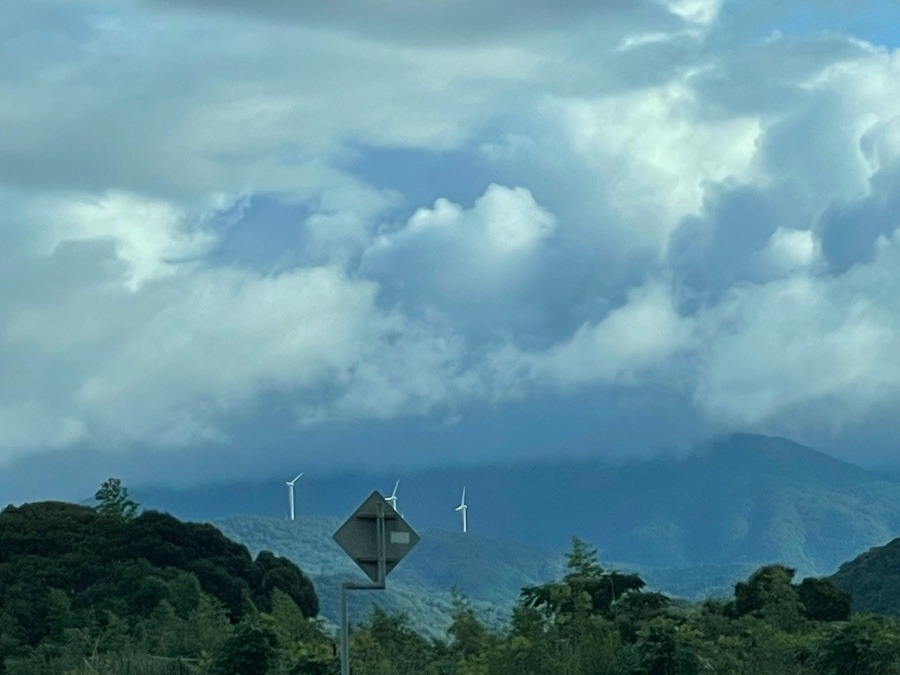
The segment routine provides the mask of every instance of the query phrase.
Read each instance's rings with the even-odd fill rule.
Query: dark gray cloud
[[[774,36],[761,44],[757,41],[744,45],[732,46],[721,51],[707,52],[715,55],[704,68],[691,77],[692,85],[705,103],[703,113],[713,116],[754,115],[771,116],[785,114],[793,116],[799,108],[809,106],[816,107],[815,93],[803,85],[815,77],[830,65],[849,59],[864,57],[867,52],[866,46],[846,36],[827,35],[814,38],[807,36]]]
[[[891,238],[900,225],[898,218],[900,211],[900,162],[895,162],[879,168],[872,176],[870,193],[861,199],[849,202],[833,204],[823,216],[821,225],[822,249],[829,263],[836,272],[844,272],[854,264],[871,262],[876,254],[878,240]],[[867,144],[875,142],[871,137],[866,139]]]
[[[765,189],[748,185],[722,186],[708,195],[703,217],[691,216],[685,219],[674,234],[669,250],[671,268],[688,287],[701,294],[715,296],[736,283],[747,281],[758,281],[767,275],[763,256],[772,236],[779,227],[789,227],[794,223],[789,219],[790,211],[783,203],[791,197],[787,190]]]
[[[408,1],[370,0],[321,3],[287,3],[276,0],[263,0],[249,5],[238,0],[145,0],[145,5],[170,10],[190,9],[221,13],[246,19],[256,18],[279,22],[286,22],[378,39],[387,39],[401,43],[438,45],[519,39],[530,34],[561,32],[588,23],[595,29],[597,40],[606,40],[649,26],[664,30],[674,30],[684,25],[684,20],[670,12],[663,3],[647,0],[608,0],[601,2],[578,0],[550,3],[536,1],[518,2],[503,0],[492,2],[448,2],[426,3]]]

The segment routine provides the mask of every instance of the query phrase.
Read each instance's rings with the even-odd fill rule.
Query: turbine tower
[[[294,489],[294,485],[299,478],[304,474],[301,471],[293,480],[285,482],[288,487],[289,501],[290,520],[293,521],[295,520],[295,512]]]
[[[397,510],[397,491],[399,484],[399,479],[397,479],[393,491],[391,495],[384,500],[390,504],[393,509],[399,513]]]
[[[467,533],[467,506],[465,502],[465,488],[464,486],[462,493],[461,501],[459,506],[454,510],[461,512],[462,522],[462,529],[463,533]]]

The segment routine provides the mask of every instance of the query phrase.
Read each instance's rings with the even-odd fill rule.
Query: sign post
[[[349,625],[347,595],[348,590],[384,590],[386,576],[419,540],[419,536],[391,506],[378,491],[374,491],[343,524],[332,537],[374,583],[368,584],[345,582],[341,584],[341,635],[340,654],[342,675],[349,675]]]

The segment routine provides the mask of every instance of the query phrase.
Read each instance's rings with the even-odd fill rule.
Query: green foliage
[[[123,486],[119,478],[108,478],[101,486],[95,494],[95,498],[99,503],[95,508],[101,514],[130,520],[135,517],[139,505],[128,497],[128,490]]]
[[[306,618],[291,596],[276,587],[271,594],[271,612],[260,616],[260,622],[273,630],[276,636],[279,653],[279,667],[282,672],[329,675],[333,674],[337,667],[336,645],[325,633],[321,625],[315,621]]]
[[[851,607],[851,598],[850,594],[838,588],[832,581],[825,579],[808,578],[803,580],[797,588],[798,597],[804,608],[804,613],[807,618],[818,621],[845,621],[850,617]]]
[[[673,675],[677,673],[691,674],[700,672],[701,664],[698,654],[699,633],[694,630],[688,629],[673,618],[665,616],[657,616],[641,625],[634,648],[640,664],[640,672],[649,675]]]
[[[445,661],[451,671],[455,666],[455,672],[468,675],[487,674],[487,654],[492,651],[495,640],[486,627],[477,618],[469,602],[457,589],[453,589],[453,602],[452,621],[447,632],[452,641],[448,648]]]
[[[646,585],[638,575],[604,571],[597,561],[596,551],[577,537],[573,537],[571,550],[567,556],[567,572],[562,581],[522,588],[522,599],[525,604],[541,609],[551,618],[564,620],[580,612],[610,616],[613,603],[628,592],[640,590]]]
[[[639,587],[621,595],[603,597],[603,602],[595,602],[593,580],[609,581],[610,573],[602,569],[593,549],[577,538],[568,557],[566,571],[560,580],[524,590],[505,630],[491,631],[478,621],[465,598],[455,593],[449,639],[428,642],[411,630],[405,617],[376,610],[352,637],[351,663],[356,672],[390,675],[397,673],[489,675],[685,675],[705,673],[803,675],[900,673],[900,623],[890,619],[857,615],[847,620],[845,598],[827,581],[813,579],[793,585],[793,570],[779,565],[763,566],[735,586],[735,596],[729,601],[708,601],[696,606],[674,602],[662,594],[642,592]]]
[[[286,558],[276,556],[268,551],[261,551],[258,555],[254,565],[259,569],[260,577],[259,583],[256,593],[255,603],[262,611],[271,611],[270,595],[277,590],[286,594],[296,603],[305,617],[312,617],[318,614],[318,599],[311,583],[295,564]]]
[[[891,673],[900,673],[900,627],[884,619],[871,616],[855,616],[848,622],[837,623],[827,628],[819,637],[815,660],[820,673],[842,675],[850,673],[856,675],[887,675]]]
[[[627,642],[636,642],[638,629],[645,623],[657,617],[668,614],[671,602],[668,597],[660,593],[631,592],[624,595],[615,605],[615,621],[622,639]]]
[[[750,614],[762,618],[786,631],[797,630],[805,619],[816,621],[844,621],[850,617],[851,597],[828,579],[806,578],[798,585],[792,584],[794,570],[778,565],[769,565],[760,568],[752,574],[746,582],[738,582],[735,586],[734,612],[739,616]]]
[[[326,640],[319,625],[311,621],[319,605],[311,583],[293,563],[268,553],[253,560],[246,548],[227,539],[212,526],[181,522],[165,514],[148,511],[131,518],[111,516],[86,507],[52,502],[7,507],[0,514],[0,672],[73,672],[89,666],[92,672],[127,673],[164,673],[175,667],[206,669],[216,655],[218,667],[237,662],[259,636],[245,626],[259,626],[264,638],[291,622],[293,633],[275,646],[278,666],[289,669],[312,659]],[[272,625],[256,622],[261,616]]]
[[[277,635],[272,629],[247,622],[241,622],[230,637],[225,641],[217,652],[209,669],[210,675],[265,675],[275,668],[277,657]]]
[[[378,607],[374,607],[369,620],[350,636],[350,657],[355,671],[369,675],[406,675],[410,673],[427,673],[433,656],[431,644],[411,628],[406,617],[402,615],[388,615]]]
[[[780,565],[767,565],[754,572],[746,582],[738,582],[735,586],[735,610],[738,616],[750,614],[764,619],[783,630],[795,630],[799,625],[804,609],[800,601],[798,592],[791,582],[796,571]]]
[[[4,509],[0,522],[0,675],[91,672],[120,675],[167,675],[171,673],[253,673],[333,675],[337,672],[336,640],[314,616],[319,602],[308,579],[288,559],[263,551],[253,560],[246,548],[227,539],[212,526],[183,523],[165,514],[146,512],[132,518],[112,518],[83,507],[48,502]],[[900,674],[900,622],[892,618],[849,614],[849,597],[828,580],[808,579],[793,584],[794,570],[778,565],[763,566],[735,585],[733,598],[693,605],[645,590],[641,576],[602,569],[594,548],[575,537],[559,579],[525,586],[507,624],[501,627],[485,624],[468,598],[451,590],[444,634],[427,638],[416,620],[375,607],[350,635],[352,671],[369,675],[599,675],[734,673],[777,673],[787,675]]]

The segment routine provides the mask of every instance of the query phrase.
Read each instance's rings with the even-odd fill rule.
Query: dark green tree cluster
[[[184,523],[167,514],[149,511],[136,515],[137,507],[118,482],[107,481],[97,495],[100,506],[96,509],[54,502],[9,506],[0,513],[0,673],[89,672],[118,673],[210,672],[221,673],[282,672],[311,672],[334,665],[332,643],[316,620],[318,601],[311,582],[292,562],[264,551],[254,561],[245,547],[228,539],[211,525]],[[253,670],[247,663],[266,662],[264,670]]]
[[[801,675],[900,674],[900,622],[884,617],[850,614],[850,597],[827,580],[809,579],[793,584],[794,571],[778,565],[764,566],[735,587],[734,598],[695,605],[674,601],[659,593],[646,592],[639,576],[604,570],[597,561],[596,551],[575,537],[567,562],[567,571],[561,580],[523,589],[506,630],[488,631],[463,599],[457,599],[447,640],[427,640],[418,635],[405,619],[377,610],[351,637],[351,659],[355,672],[380,675],[430,674],[435,675],[666,675],[712,673]]]

